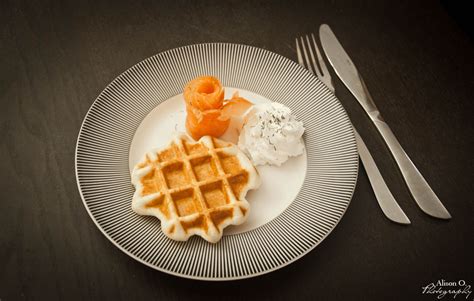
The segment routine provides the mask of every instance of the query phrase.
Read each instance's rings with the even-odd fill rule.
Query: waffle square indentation
[[[142,177],[141,181],[143,186],[142,192],[142,196],[144,196],[155,193],[160,192],[162,187],[161,180],[159,173],[159,170],[155,167],[153,167],[151,171],[146,175]]]
[[[239,160],[236,156],[225,154],[227,153],[219,152],[218,155],[221,165],[223,169],[226,174],[232,174],[237,172],[241,170],[242,169]]]
[[[211,156],[204,156],[206,157],[201,157],[190,160],[191,165],[197,180],[199,181],[203,181],[210,178],[213,178],[218,175],[217,169],[214,162],[213,161]]]
[[[170,161],[176,159],[180,157],[179,150],[178,150],[176,145],[174,144],[172,144],[170,148],[164,150],[158,154],[159,161],[164,162]]]
[[[214,208],[219,207],[225,205],[229,202],[227,194],[224,189],[222,181],[217,181],[212,183],[201,186],[200,188],[206,204],[208,208]]]
[[[234,215],[233,210],[234,212],[234,208],[226,208],[221,210],[215,211],[210,213],[210,218],[216,227],[218,226],[225,221],[229,219]]]
[[[167,204],[165,195],[159,195],[159,196],[150,201],[146,204],[145,203],[145,208],[154,208],[159,209],[162,214],[167,218],[171,217],[170,216],[170,215]]]
[[[196,143],[192,144],[185,141],[184,143],[183,141],[184,148],[188,156],[189,155],[195,155],[205,153],[207,153],[208,149],[203,145],[200,143]]]
[[[207,220],[204,215],[199,215],[197,218],[190,221],[181,221],[181,225],[182,227],[185,231],[189,231],[190,229],[195,228],[201,229],[204,231],[208,231],[208,225]]]
[[[198,201],[195,196],[194,189],[191,188],[180,191],[171,194],[171,197],[175,205],[177,212],[180,217],[190,215],[195,213],[199,211],[200,207]]]
[[[164,176],[165,177],[167,186],[171,189],[181,187],[190,183],[189,177],[188,176],[184,168],[184,164],[181,162],[177,162],[166,166],[162,169]]]
[[[232,191],[237,199],[240,199],[240,196],[243,190],[248,182],[248,173],[244,172],[240,173],[240,174],[232,176],[228,178],[228,181],[231,187]]]

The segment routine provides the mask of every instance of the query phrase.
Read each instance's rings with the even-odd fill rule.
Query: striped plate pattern
[[[280,268],[303,256],[316,246],[331,232],[343,215],[349,204],[356,183],[358,171],[358,155],[350,121],[339,101],[318,79],[296,63],[282,56],[260,48],[235,44],[212,43],[187,46],[160,53],[137,64],[120,75],[102,91],[87,113],[78,137],[76,151],[76,175],[79,189],[86,209],[100,230],[120,249],[137,260],[158,270],[182,277],[210,280],[226,280],[244,278],[260,275]],[[294,201],[284,212],[267,224],[248,232],[224,236],[218,244],[211,244],[197,237],[193,237],[187,242],[177,242],[167,238],[161,231],[158,218],[136,215],[131,209],[133,191],[128,166],[129,148],[136,129],[147,114],[162,102],[180,93],[187,82],[193,78],[205,74],[214,75],[220,79],[224,86],[245,89],[286,105],[302,120],[306,129],[304,138],[306,146],[308,164],[306,176],[302,189]]]

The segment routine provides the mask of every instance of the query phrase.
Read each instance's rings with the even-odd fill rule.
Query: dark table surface
[[[463,280],[474,286],[473,203],[473,131],[474,45],[469,36],[437,1],[328,1],[310,4],[274,3],[269,1],[241,2],[131,1],[127,3],[92,1],[2,1],[0,9],[0,96],[1,100],[0,147],[0,300],[33,299],[139,299],[182,300],[200,298],[246,300],[250,298],[278,300],[298,299],[347,300],[367,299],[380,300],[436,300],[435,296],[421,294],[421,287],[438,280],[453,281]],[[361,108],[339,80],[335,80],[337,95],[366,141],[398,201],[412,221],[411,226],[401,226],[386,219],[379,208],[362,167],[352,202],[338,226],[317,248],[298,261],[273,273],[246,280],[220,283],[186,280],[153,270],[132,259],[112,245],[96,227],[86,212],[77,189],[74,168],[75,144],[82,120],[95,98],[108,83],[133,64],[166,49],[201,42],[232,42],[252,45],[270,50],[292,59],[296,57],[294,37],[305,33],[317,32],[320,23],[329,23],[358,67],[381,111],[406,150],[453,216],[451,221],[437,220],[422,213],[411,198],[388,150]]]

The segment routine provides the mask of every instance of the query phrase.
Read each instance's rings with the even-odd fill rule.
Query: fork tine
[[[317,44],[315,38],[313,34],[311,34],[314,46],[316,50],[316,52],[318,59],[319,65],[321,69],[323,76],[329,76],[330,78],[330,73],[329,73],[325,63],[322,57]],[[309,41],[308,42],[309,44]]]
[[[306,60],[307,66],[310,72],[314,74],[315,73],[312,66],[311,65],[310,58],[309,60],[308,54],[306,49],[305,44],[303,37],[300,37],[302,49],[303,49],[304,56]]]
[[[320,70],[319,69],[315,59],[313,51],[311,45],[308,35],[304,36],[306,37],[307,44],[311,58],[312,62],[313,65],[315,70],[318,77],[319,78],[321,78],[323,76]],[[319,52],[316,46],[316,50],[318,54]],[[309,61],[308,59],[308,63],[309,65]]]
[[[296,40],[296,45],[297,55],[298,63],[302,66],[306,68],[304,64],[304,62],[301,51],[300,46],[299,48],[298,38],[294,39]]]

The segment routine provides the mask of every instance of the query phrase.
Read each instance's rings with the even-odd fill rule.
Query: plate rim
[[[86,121],[92,110],[103,94],[115,81],[144,61],[155,57],[159,55],[171,52],[181,48],[194,47],[201,45],[231,45],[248,47],[267,52],[270,54],[276,55],[289,61],[322,84],[323,88],[331,93],[336,99],[344,113],[350,124],[350,120],[346,110],[340,101],[316,76],[294,61],[278,53],[262,48],[250,45],[238,43],[220,42],[209,42],[207,43],[198,43],[185,45],[171,48],[157,53],[143,59],[124,70],[110,81],[101,91],[91,104],[83,118],[77,135],[74,160],[76,183],[82,202],[89,216],[100,231],[110,242],[120,250],[135,260],[153,269],[164,273],[182,278],[205,281],[226,281],[241,280],[261,276],[283,268],[302,258],[313,250],[331,234],[341,221],[352,201],[358,181],[360,165],[360,161],[357,155],[354,183],[348,201],[340,216],[330,230],[325,233],[319,240],[306,250],[297,256],[275,267],[258,272],[240,276],[228,277],[205,277],[188,275],[171,271],[154,265],[138,257],[120,245],[108,234],[98,222],[88,207],[80,185],[78,169],[78,154],[80,138]],[[352,146],[357,150],[357,146],[353,127],[351,127]],[[306,170],[305,177],[308,175]]]

